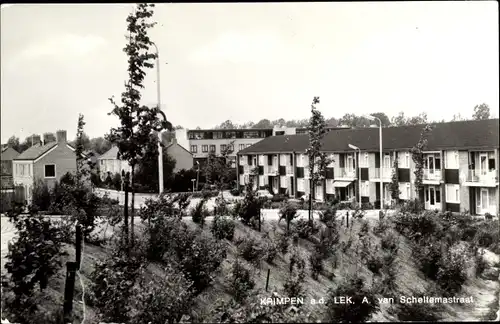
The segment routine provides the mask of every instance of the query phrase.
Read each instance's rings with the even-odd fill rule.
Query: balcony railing
[[[289,165],[287,165],[286,168],[286,174],[289,175],[293,175],[293,167]]]
[[[356,170],[351,168],[339,168],[335,170],[334,171],[334,175],[335,179],[348,178],[356,178]]]
[[[249,174],[251,171],[253,166],[248,165],[244,165],[243,167],[244,171],[244,174]]]
[[[431,180],[440,181],[442,178],[442,174],[441,170],[423,169],[423,180]]]
[[[381,178],[385,180],[390,180],[392,176],[393,170],[395,168],[389,167],[386,167],[382,168],[375,168],[374,171],[371,172],[370,177],[370,178],[379,179]]]
[[[469,182],[477,183],[490,184],[494,184],[499,181],[496,174],[496,170],[489,171],[481,170],[468,170],[467,178],[466,181]]]

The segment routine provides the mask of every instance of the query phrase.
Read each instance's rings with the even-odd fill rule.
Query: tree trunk
[[[134,226],[135,206],[135,191],[134,184],[135,186],[134,173],[134,166],[132,166],[131,181],[131,191],[132,195],[131,204],[131,231],[130,235],[131,241],[131,247],[135,246],[134,245],[135,236],[134,235]]]
[[[124,231],[124,242],[128,250],[129,237],[128,234],[128,190],[129,186],[128,179],[128,172],[125,177],[124,186],[125,191],[124,192],[125,195],[124,200],[124,225],[123,223]]]
[[[312,220],[312,195],[314,188],[314,184],[312,179],[310,179],[310,185],[309,202],[309,222],[312,226],[313,221]]]

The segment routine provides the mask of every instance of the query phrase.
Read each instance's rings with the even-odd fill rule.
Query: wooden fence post
[[[67,269],[67,273],[65,285],[64,302],[63,309],[64,323],[72,323],[73,321],[72,316],[72,312],[73,300],[75,280],[76,276],[77,266],[76,262],[66,262]]]
[[[268,287],[270,274],[270,268],[268,268],[266,283],[266,285],[265,290],[268,291]]]
[[[81,260],[82,248],[82,226],[79,224],[77,224],[76,229],[76,248],[75,246],[76,252],[76,259],[77,269],[80,269]]]

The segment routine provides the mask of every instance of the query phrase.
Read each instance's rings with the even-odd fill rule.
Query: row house
[[[253,177],[254,185],[262,189],[268,186],[276,193],[282,193],[295,198],[312,194],[315,200],[322,201],[336,198],[340,201],[356,201],[369,202],[379,207],[381,201],[388,205],[391,201],[389,186],[393,177],[397,178],[399,189],[399,199],[403,201],[418,198],[423,199],[426,209],[459,212],[468,211],[472,214],[481,215],[488,213],[497,215],[500,209],[499,180],[499,142],[498,119],[477,121],[467,121],[433,124],[423,155],[423,190],[417,195],[415,188],[415,164],[410,150],[419,140],[424,125],[383,128],[382,157],[380,153],[378,128],[344,129],[331,130],[322,140],[322,150],[333,160],[326,168],[325,179],[316,185],[313,192],[310,188],[308,158],[306,152],[309,145],[309,135],[294,135],[274,136],[238,153],[238,182],[241,187]],[[351,146],[360,148],[354,151]],[[394,167],[397,159],[397,171]]]

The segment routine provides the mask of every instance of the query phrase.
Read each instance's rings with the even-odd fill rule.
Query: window
[[[495,170],[495,159],[490,157],[488,161],[488,167],[489,171],[491,171]]]
[[[226,150],[227,145],[226,144],[222,144],[221,143],[220,148],[221,153]]]
[[[251,166],[252,164],[252,158],[249,154],[247,157],[247,164]]]
[[[460,188],[458,184],[446,184],[446,202],[453,203],[460,203]]]
[[[191,152],[193,153],[197,153],[197,145],[191,145]]]
[[[54,178],[56,176],[55,165],[56,164],[51,164],[49,165],[45,165],[44,168],[45,174],[45,178]]]
[[[459,167],[459,158],[458,151],[446,151],[444,157],[445,168],[450,169],[458,169]]]
[[[243,150],[245,148],[245,144],[239,144],[239,150]]]
[[[304,179],[297,179],[297,191],[303,192],[305,191],[304,184]]]
[[[366,197],[369,196],[369,182],[365,181],[366,182],[362,182],[361,191],[361,195]]]
[[[208,145],[202,145],[202,153],[207,153],[208,151]]]
[[[195,139],[195,137],[194,133],[189,133],[188,135],[189,139]]]
[[[211,153],[215,153],[216,151],[216,145],[210,145],[210,151]]]
[[[440,188],[438,187],[436,187],[435,191],[436,199],[436,203],[440,203],[441,201],[441,195]]]
[[[410,166],[410,156],[409,152],[405,152],[404,159],[404,168],[409,168]]]
[[[229,153],[234,152],[234,145],[233,144],[229,144],[228,147],[228,149]]]

